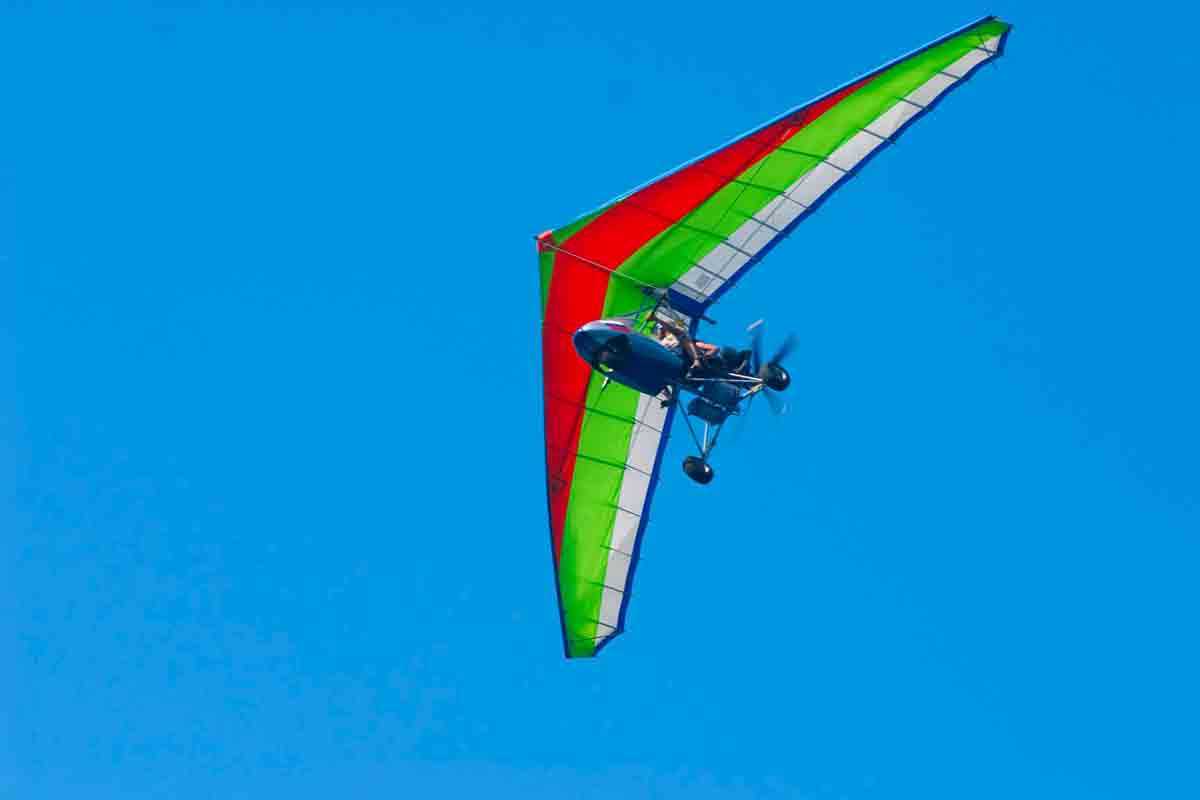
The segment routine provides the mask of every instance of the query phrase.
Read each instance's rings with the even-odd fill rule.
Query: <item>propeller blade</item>
[[[751,369],[753,374],[757,374],[762,362],[761,354],[762,348],[761,344],[763,319],[759,319],[748,326],[747,330],[751,335],[751,342],[752,358]]]
[[[780,362],[790,354],[794,349],[797,342],[797,337],[793,334],[789,334],[788,336],[773,356],[768,363],[776,364]]]
[[[741,417],[734,430],[731,437],[730,442],[732,444],[740,442],[748,425],[749,413],[754,401],[755,396],[751,395],[742,411]]]
[[[788,404],[773,391],[768,389],[763,392],[766,396],[773,413],[777,416],[782,416],[786,414],[788,410]]]

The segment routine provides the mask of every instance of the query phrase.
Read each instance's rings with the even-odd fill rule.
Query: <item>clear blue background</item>
[[[288,8],[272,3],[138,7],[5,6],[0,18],[0,605],[0,796],[16,798],[513,797],[1093,798],[1198,796],[1197,737],[1197,347],[1195,10],[1144,3],[1113,13],[1091,4],[711,5],[630,4]],[[548,544],[542,463],[537,272],[532,236],[863,71],[989,11],[1015,22],[1008,56],[953,96],[843,190],[717,308],[712,336],[736,340],[755,317],[800,335],[790,417],[759,416],[717,458],[718,481],[700,490],[677,469],[687,441],[678,434],[669,449],[626,634],[594,662],[561,659]]]

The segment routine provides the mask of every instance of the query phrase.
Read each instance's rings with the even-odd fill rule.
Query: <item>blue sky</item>
[[[1007,3],[989,8],[938,2],[864,12],[851,6],[651,4],[295,8],[275,3],[5,7],[0,16],[0,379],[0,680],[0,795],[25,798],[492,797],[1104,798],[1196,795],[1197,644],[1197,276],[1193,251],[1198,109],[1193,9],[1145,3],[1116,15],[1085,4]],[[735,340],[754,318],[799,335],[789,418],[755,417],[737,443],[720,448],[716,483],[701,490],[680,473],[685,437],[671,443],[625,635],[594,662],[561,659],[542,479],[537,271],[531,236],[947,30],[991,11],[1017,24],[1005,59],[950,98],[861,174],[716,307],[710,336]]]

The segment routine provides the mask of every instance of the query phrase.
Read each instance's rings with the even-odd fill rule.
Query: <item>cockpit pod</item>
[[[657,395],[669,385],[679,380],[685,367],[682,356],[670,350],[655,339],[634,330],[628,319],[603,319],[586,323],[573,334],[573,344],[577,353],[595,369],[616,381],[646,394]]]

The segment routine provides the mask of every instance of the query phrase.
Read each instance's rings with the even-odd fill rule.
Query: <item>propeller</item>
[[[770,385],[764,386],[759,393],[765,394],[772,411],[777,417],[787,413],[789,405],[777,394],[790,384],[790,377],[781,364],[782,360],[793,352],[797,343],[797,339],[794,334],[789,334],[770,358],[764,362],[762,358],[762,343],[765,320],[760,319],[750,324],[747,329],[751,337],[751,367],[753,374],[765,381],[769,381]]]
[[[790,385],[790,377],[780,362],[794,351],[798,340],[793,334],[789,334],[770,358],[764,362],[762,355],[765,320],[759,319],[748,326],[746,331],[750,334],[751,366],[750,372],[768,384],[750,396],[742,413],[743,418],[732,435],[735,441],[740,440],[747,424],[746,420],[757,396],[764,395],[774,416],[782,416],[788,413],[789,405],[779,394]]]

